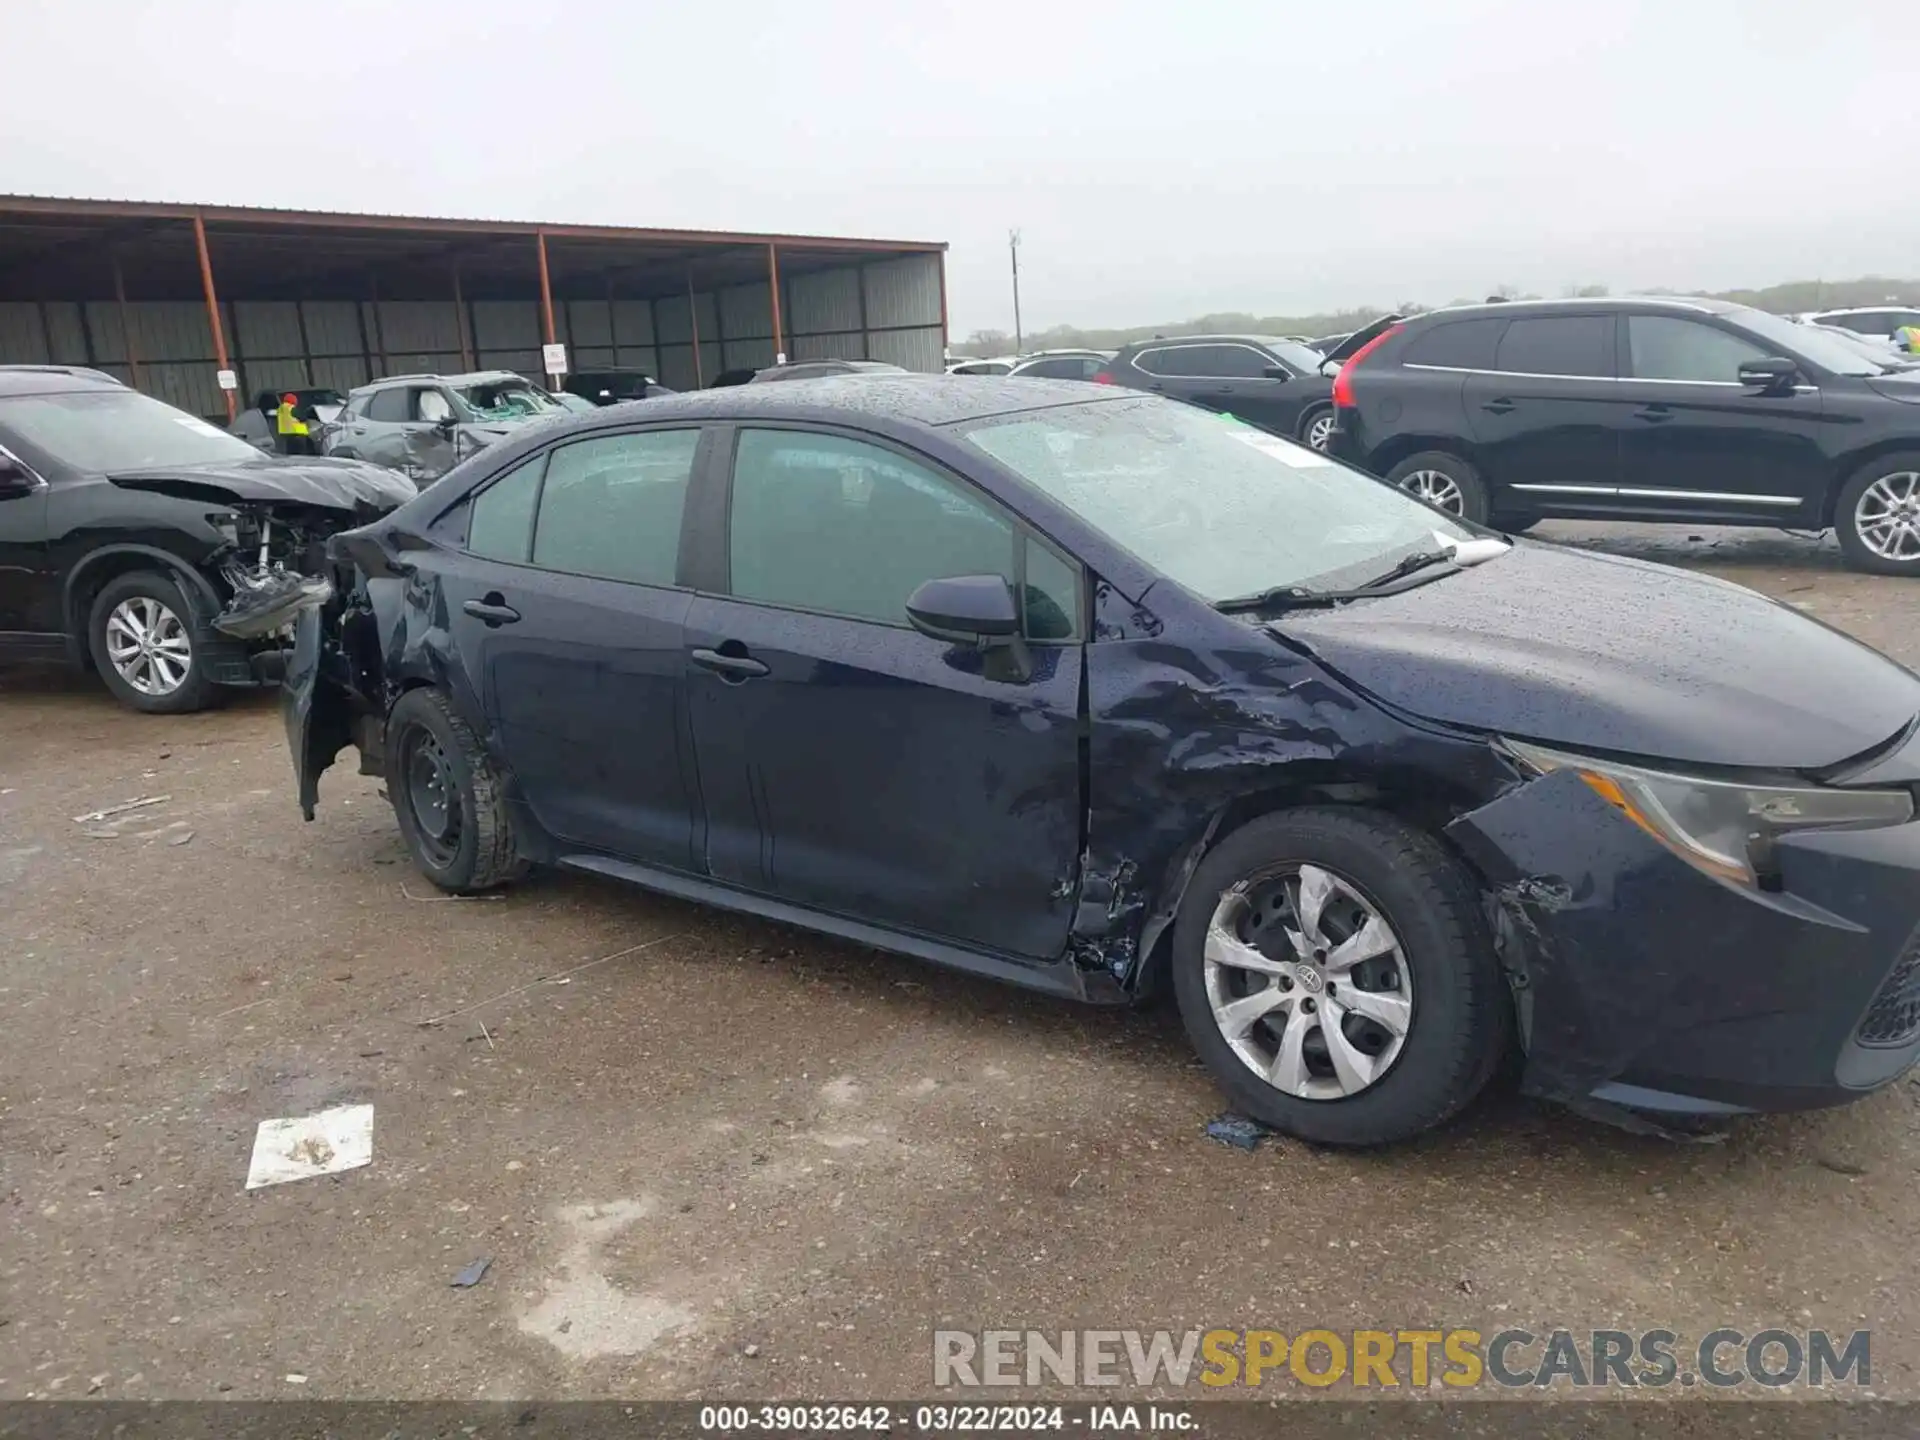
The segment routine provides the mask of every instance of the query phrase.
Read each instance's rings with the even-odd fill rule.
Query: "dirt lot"
[[[1361,1157],[1272,1142],[1249,1156],[1203,1137],[1219,1103],[1168,1013],[1090,1012],[581,877],[543,876],[496,900],[445,901],[410,871],[374,781],[332,772],[316,824],[300,822],[272,699],[178,720],[124,714],[95,689],[47,672],[5,672],[0,690],[0,1396],[895,1396],[925,1393],[933,1326],[1448,1326],[1873,1329],[1874,1390],[1920,1398],[1920,1088],[1907,1083],[1843,1112],[1747,1123],[1721,1146],[1681,1146],[1629,1136],[1503,1095],[1422,1146]],[[1920,585],[1845,574],[1829,542],[1567,525],[1551,536],[1699,566],[1769,591],[1920,666]],[[371,1167],[248,1193],[242,1188],[257,1123],[356,1101],[376,1107]],[[73,816],[150,794],[171,797],[108,833]],[[448,1282],[482,1255],[493,1267],[476,1289]]]

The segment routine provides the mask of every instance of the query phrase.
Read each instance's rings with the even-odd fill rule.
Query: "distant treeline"
[[[1184,321],[1116,328],[1083,328],[1065,324],[1022,336],[1025,350],[1065,348],[1113,349],[1137,339],[1208,333],[1231,333],[1317,337],[1350,331],[1388,312],[1384,307],[1365,306],[1350,310],[1298,316],[1261,316],[1237,312],[1209,314]],[[1782,314],[1896,302],[1910,305],[1920,296],[1920,281],[1869,277],[1846,281],[1795,281],[1760,289],[1714,292],[1719,298]],[[954,354],[998,355],[1012,352],[1015,337],[1000,330],[979,330],[952,346]],[[1606,296],[1610,291],[1603,285],[1571,286],[1564,293],[1569,297]],[[1488,292],[1512,299],[1542,298],[1503,284]],[[1393,309],[1403,315],[1434,307],[1404,301]],[[1451,304],[1477,303],[1487,296],[1457,297]],[[1698,293],[1653,289],[1631,293]]]

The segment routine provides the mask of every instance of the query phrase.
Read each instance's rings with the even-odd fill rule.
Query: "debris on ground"
[[[478,1258],[458,1273],[450,1282],[452,1288],[471,1288],[478,1285],[487,1273],[491,1265],[491,1256]]]
[[[371,1163],[373,1108],[372,1104],[336,1107],[310,1116],[267,1120],[259,1124],[245,1188],[251,1190],[366,1166]]]
[[[76,824],[93,824],[135,810],[167,802],[171,799],[171,795],[159,795],[130,800],[123,803],[72,817]]]
[[[1833,1173],[1852,1178],[1863,1177],[1869,1173],[1867,1167],[1852,1162],[1825,1156],[1817,1156],[1814,1163]]]
[[[1226,1112],[1207,1123],[1206,1130],[1207,1136],[1223,1144],[1249,1152],[1254,1151],[1263,1140],[1275,1133],[1259,1122],[1230,1112]]]
[[[193,840],[195,831],[189,829],[185,829],[167,839],[167,845],[172,846],[182,846],[189,843]]]

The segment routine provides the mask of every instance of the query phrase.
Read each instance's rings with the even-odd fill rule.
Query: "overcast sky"
[[[1279,314],[1480,294],[1504,283],[1552,294],[1573,283],[1719,288],[1789,279],[1920,273],[1920,10],[1912,0],[920,0],[642,0],[604,6],[519,0],[353,0],[295,5],[77,1],[9,8],[0,54],[0,191],[574,222],[847,234],[948,241],[953,334],[1011,325],[1005,231],[1020,227],[1025,323],[1141,324],[1227,309]]]

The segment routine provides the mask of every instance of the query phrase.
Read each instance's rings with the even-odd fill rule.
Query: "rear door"
[[[1492,371],[1469,374],[1462,393],[1466,416],[1496,509],[1607,505],[1618,482],[1620,433],[1625,409],[1616,381],[1614,318],[1608,313],[1565,314],[1519,315],[1508,321],[1495,352]],[[1520,491],[1525,499],[1504,508],[1499,501],[1502,490]]]
[[[1327,387],[1304,381],[1259,347],[1240,342],[1205,342],[1189,344],[1172,344],[1141,351],[1132,364],[1152,377],[1148,388],[1217,412],[1226,413],[1288,438],[1295,434],[1303,408],[1316,395],[1324,396]]]
[[[465,547],[443,579],[447,622],[500,749],[539,825],[564,844],[682,870],[697,869],[693,838],[696,810],[683,708],[684,621],[692,597],[678,576],[682,515],[701,433],[694,427],[672,427],[593,436],[539,451],[490,483],[469,502]]]
[[[1621,316],[1623,376],[1619,389],[1626,404],[1622,442],[1621,499],[1640,509],[1655,507],[1687,518],[1725,518],[1817,525],[1832,468],[1820,444],[1821,397],[1816,386],[1804,382],[1787,393],[1770,395],[1737,381],[1738,365],[1772,355],[1756,341],[1702,319],[1655,314]]]
[[[764,426],[734,432],[729,492],[715,515],[703,589],[688,618],[688,699],[706,819],[706,861],[714,878],[796,904],[1029,961],[1056,959],[1066,942],[1083,813],[1079,759],[1083,609],[1080,570],[961,476],[912,451],[833,429]],[[1025,595],[1030,668],[919,634],[906,622],[905,600],[926,579],[1000,574]]]
[[[27,464],[0,442],[0,452],[14,457],[19,471],[0,481],[0,546],[0,650],[38,650],[60,635],[58,591],[49,572],[47,538],[49,486]]]

